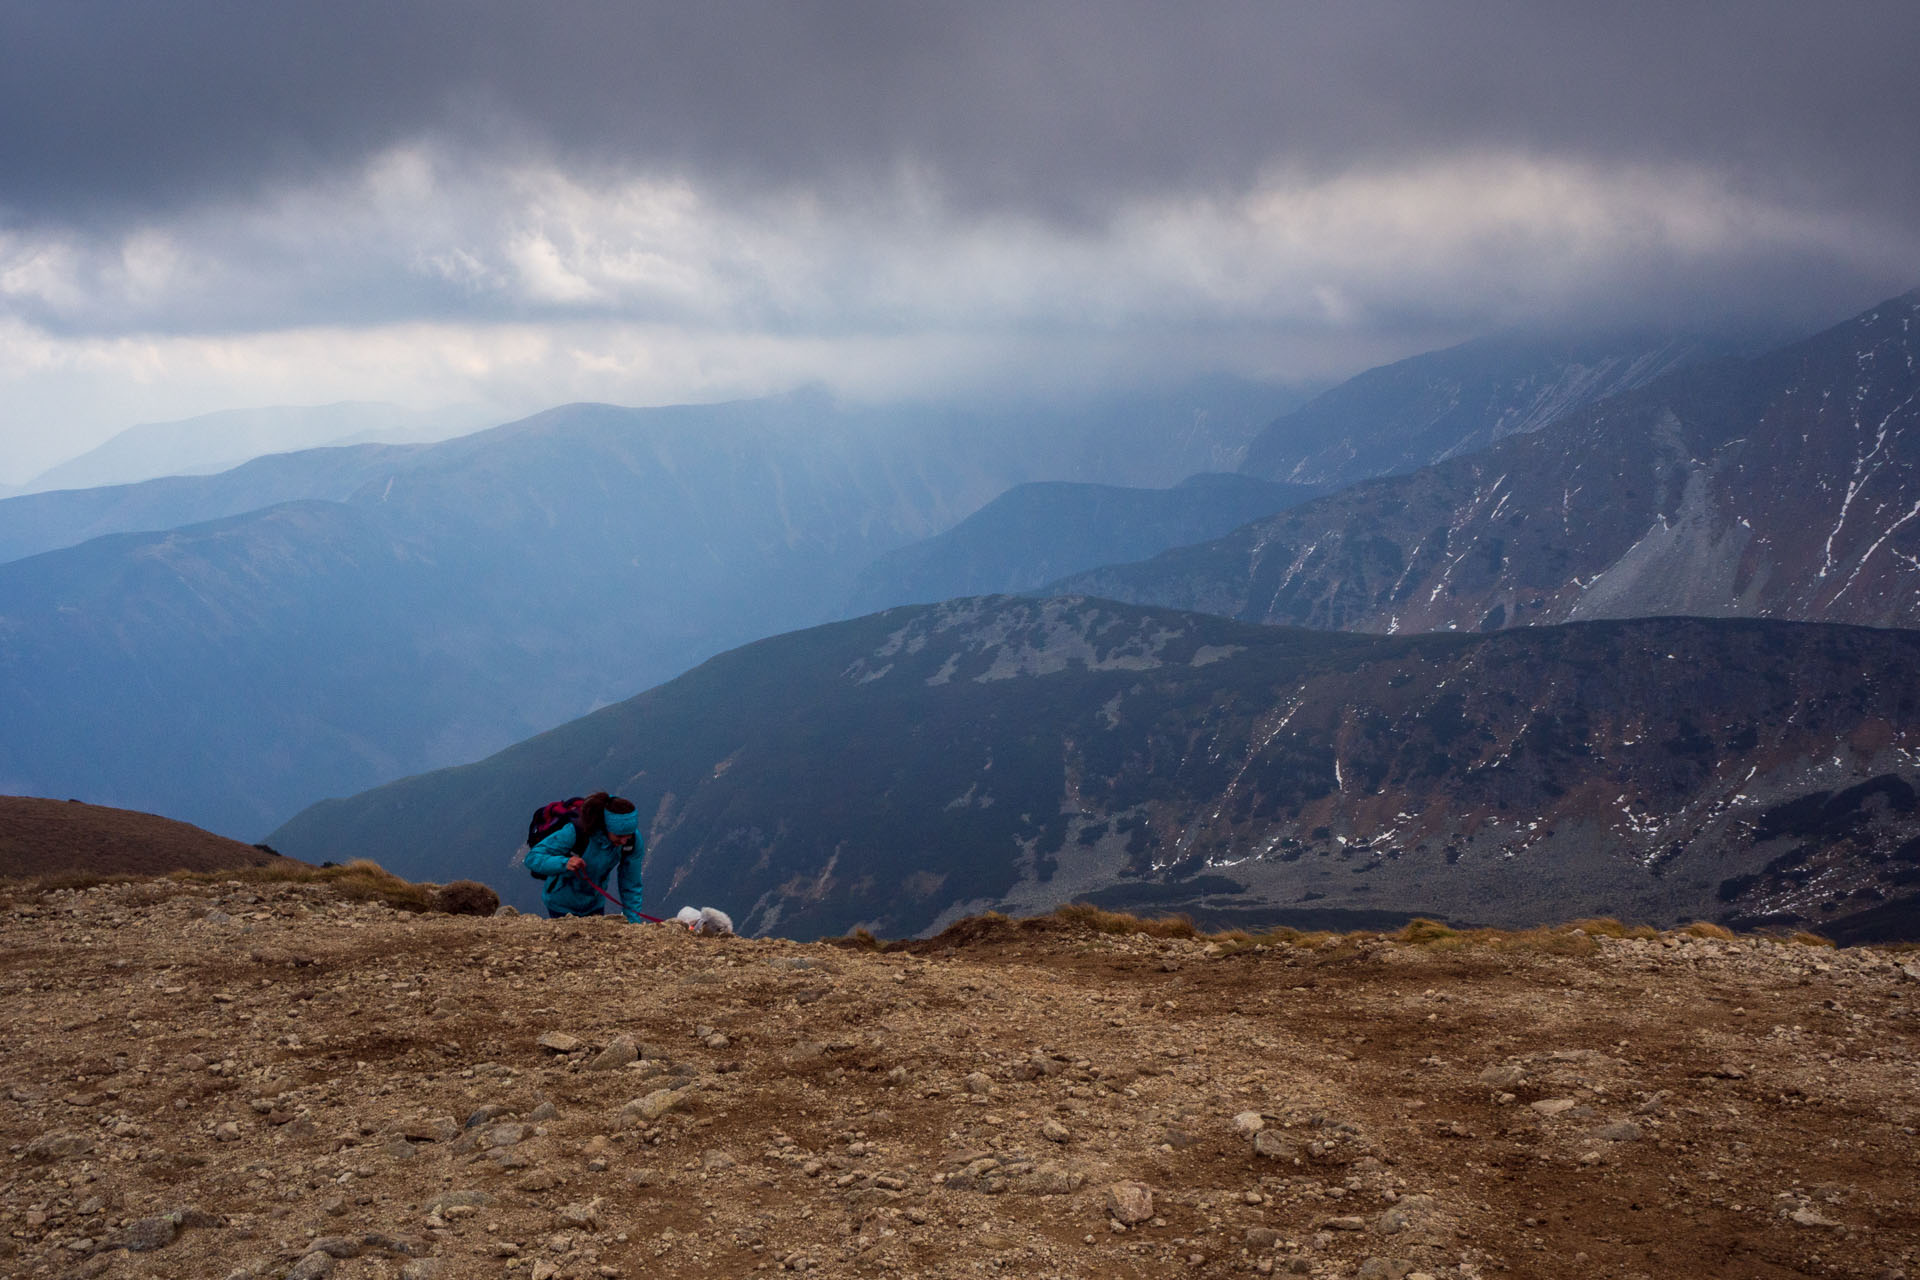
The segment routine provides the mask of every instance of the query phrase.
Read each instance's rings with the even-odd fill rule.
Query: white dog
[[[733,922],[727,914],[715,908],[697,908],[689,906],[681,909],[675,917],[676,922],[683,924],[694,934],[704,936],[733,936]]]

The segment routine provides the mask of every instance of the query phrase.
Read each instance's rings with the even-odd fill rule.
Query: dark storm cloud
[[[499,0],[327,0],[315,3],[0,0],[0,218],[18,225],[115,225],[314,176],[415,138],[497,154],[506,146],[579,164],[683,173],[717,189],[794,184],[852,186],[911,167],[931,174],[948,202],[1086,218],[1129,196],[1242,189],[1276,168],[1311,175],[1447,152],[1499,149],[1587,162],[1676,164],[1713,170],[1755,196],[1902,225],[1920,224],[1920,167],[1914,68],[1920,57],[1920,4],[1892,3],[1423,4],[907,3],[504,3]]]

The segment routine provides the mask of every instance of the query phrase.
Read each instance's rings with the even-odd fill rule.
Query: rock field
[[[1679,935],[1637,941],[1563,933],[1526,943],[1410,944],[1365,936],[1256,949],[1095,932],[1058,921],[972,921],[904,951],[693,937],[671,926],[402,914],[316,886],[146,883],[0,897],[0,1273],[10,1277],[575,1278],[830,1276],[1792,1277],[1920,1275],[1920,956]]]

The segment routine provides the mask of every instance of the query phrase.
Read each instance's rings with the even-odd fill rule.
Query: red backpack
[[[526,846],[530,849],[568,824],[575,828],[573,852],[576,856],[584,851],[590,838],[578,818],[585,800],[582,796],[547,803],[535,811],[529,823]],[[544,880],[544,876],[530,870],[532,878]]]

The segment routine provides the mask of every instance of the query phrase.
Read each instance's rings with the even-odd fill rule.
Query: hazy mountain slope
[[[0,683],[5,692],[9,733],[0,739],[0,791],[71,795],[119,807],[159,810],[229,834],[257,835],[292,798],[351,779],[381,777],[428,753],[444,723],[465,712],[493,726],[513,719],[507,708],[473,705],[456,685],[468,667],[430,650],[439,628],[421,617],[435,595],[432,549],[397,536],[368,513],[340,504],[303,502],[170,533],[118,536],[0,566]]]
[[[481,425],[478,410],[454,409],[426,412],[375,402],[346,402],[315,406],[280,406],[227,410],[176,421],[140,424],[126,429],[95,448],[44,471],[22,486],[22,492],[124,485],[158,477],[215,473],[264,455],[362,442],[401,443],[438,440]]]
[[[1666,373],[1725,352],[1726,346],[1694,338],[1631,335],[1562,339],[1500,334],[1364,372],[1271,423],[1248,446],[1243,472],[1295,484],[1346,485],[1378,475],[1404,472],[1485,447],[1508,436],[1536,430],[1581,405],[1640,386]]]
[[[921,603],[962,596],[1031,590],[1064,575],[1102,565],[1142,559],[1166,549],[1213,538],[1255,518],[1299,504],[1317,491],[1305,486],[1282,485],[1237,475],[1201,474],[1168,489],[1143,489],[1064,482],[1039,482],[1014,487],[948,531],[883,555],[860,574],[848,612],[857,614],[905,603]]]
[[[109,537],[0,565],[0,703],[10,730],[0,748],[0,789],[163,811],[231,835],[251,837],[315,799],[483,754],[666,678],[733,644],[834,616],[859,570],[876,555],[949,524],[1006,486],[1000,459],[970,465],[955,443],[881,413],[847,412],[816,396],[652,411],[576,405],[404,455],[406,466],[377,469],[346,503],[296,503],[163,533]]]
[[[354,426],[361,436],[387,434],[397,439],[451,434],[435,425],[454,421],[449,415],[421,415],[383,405],[347,404],[305,409],[248,410],[132,429],[84,459],[53,469],[25,490],[0,486],[0,562],[65,547],[107,534],[168,529],[300,499],[341,499],[413,462],[421,446],[304,447]],[[1299,397],[1285,388],[1217,375],[1152,393],[1106,395],[1060,406],[886,407],[870,410],[836,409],[818,394],[785,398],[859,433],[865,447],[888,450],[903,460],[918,448],[924,469],[949,468],[968,478],[959,490],[980,501],[1029,478],[1115,478],[1142,484],[1170,484],[1200,468],[1236,466],[1246,441],[1274,411]],[[107,482],[97,476],[144,470],[130,459],[204,458],[237,452],[254,460],[211,474],[173,474],[137,483]],[[1020,584],[1029,588],[1076,569],[1143,555],[1224,532],[1231,524],[1130,547],[1124,555],[1073,559]],[[198,461],[171,471],[200,472],[214,469]],[[1265,512],[1249,509],[1236,524]],[[74,488],[47,484],[65,478]]]
[[[1580,410],[1544,430],[1406,476],[1374,480],[1151,561],[1076,575],[1050,588],[1229,614],[1244,620],[1378,631],[1472,628],[1664,613],[1775,617],[1904,626],[1920,623],[1920,383],[1919,292],[1897,299],[1827,332],[1760,358],[1698,367]]]
[[[163,530],[222,518],[284,502],[307,499],[343,500],[370,483],[380,482],[415,462],[424,446],[370,444],[270,455],[211,476],[170,476],[135,484],[35,493],[0,501],[0,562],[67,547],[108,534]]]
[[[883,934],[913,933],[985,906],[1034,911],[1070,898],[1198,910],[1214,918],[1272,919],[1290,910],[1425,911],[1508,925],[1603,911],[1648,919],[1783,912],[1826,922],[1913,893],[1920,633],[1765,622],[1659,619],[1463,636],[1377,637],[1271,628],[1094,600],[993,598],[908,608],[760,642],[714,659],[677,680],[473,764],[310,808],[269,838],[278,849],[312,861],[366,854],[409,877],[481,877],[527,902],[534,884],[504,865],[531,808],[554,795],[600,785],[633,797],[649,820],[648,901],[717,903],[749,928],[805,936],[866,925]]]
[[[1211,374],[1162,389],[1118,389],[1061,404],[982,406],[977,415],[989,423],[990,443],[1018,457],[1041,451],[1045,462],[1031,471],[1034,480],[1068,479],[1132,487],[1165,487],[1193,474],[1237,471],[1251,442],[1280,414],[1291,410],[1307,399],[1304,391],[1225,374]]]

